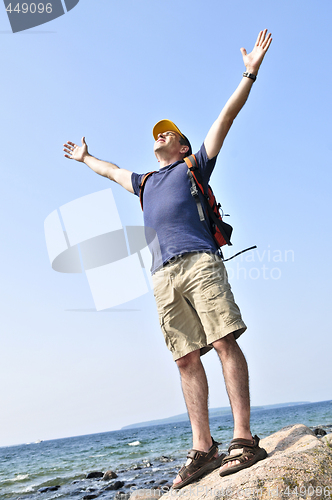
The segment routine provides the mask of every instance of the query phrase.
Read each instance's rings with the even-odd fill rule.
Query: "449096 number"
[[[46,5],[43,3],[29,3],[31,4],[25,3],[17,3],[13,9],[11,3],[9,3],[6,9],[6,11],[10,13],[15,12],[19,14],[21,11],[23,14],[32,13],[30,14],[39,13],[41,14],[45,12],[47,13],[51,13],[52,11],[52,3],[47,3]]]
[[[324,488],[320,486],[312,487],[314,486],[309,486],[308,488],[304,486],[302,487],[297,487],[297,486],[293,489],[291,489],[288,485],[284,491],[283,490],[283,495],[287,496],[290,498],[292,496],[299,497],[297,496],[304,497],[310,497],[315,495],[315,497],[329,497],[330,499],[330,492],[331,494],[330,487],[328,486],[324,487]]]

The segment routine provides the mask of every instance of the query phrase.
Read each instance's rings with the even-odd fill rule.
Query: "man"
[[[219,475],[224,476],[250,466],[267,456],[265,450],[259,447],[259,437],[252,437],[250,429],[250,410],[248,372],[246,360],[236,341],[246,328],[227,281],[227,274],[206,219],[201,222],[194,198],[190,195],[190,180],[187,174],[188,168],[183,159],[192,152],[189,141],[175,124],[168,120],[161,120],[153,129],[155,155],[161,167],[145,181],[143,196],[145,226],[153,228],[159,237],[150,244],[153,259],[152,270],[154,289],[161,327],[167,344],[180,371],[183,392],[193,432],[193,449],[189,452],[187,461],[173,482],[173,488],[178,489],[195,480],[207,472],[221,466]],[[245,103],[264,57],[272,41],[271,34],[265,30],[260,32],[253,50],[249,55],[243,47],[241,51],[246,70],[238,87],[228,101],[209,131],[201,148],[195,156],[204,182],[208,182],[224,140],[235,118]],[[212,348],[216,350],[221,360],[225,382],[234,418],[234,437],[231,443],[228,456],[218,454],[218,447],[210,433],[208,415],[208,384],[200,356]],[[140,196],[140,186],[144,176],[122,169],[111,163],[99,160],[89,155],[84,136],[80,147],[71,142],[64,144],[65,157],[86,163],[92,170],[116,182],[132,193]]]

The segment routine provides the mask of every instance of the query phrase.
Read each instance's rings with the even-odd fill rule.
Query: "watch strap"
[[[244,72],[243,75],[243,76],[251,79],[254,81],[255,81],[257,77],[255,77],[257,76],[253,74],[248,72]]]

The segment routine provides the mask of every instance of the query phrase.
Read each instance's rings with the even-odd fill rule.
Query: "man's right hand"
[[[87,145],[85,141],[85,137],[81,138],[82,146],[77,146],[74,142],[68,141],[64,144],[65,158],[72,159],[84,163],[96,173],[109,179],[119,184],[131,193],[134,193],[131,178],[132,172],[124,169],[121,169],[113,163],[100,160],[89,154]]]
[[[88,149],[87,145],[85,141],[85,137],[82,137],[81,142],[82,142],[82,146],[78,146],[74,143],[69,141],[68,140],[66,144],[64,144],[64,149],[63,149],[67,154],[63,155],[69,159],[73,159],[80,162],[84,162],[85,159],[88,154]]]

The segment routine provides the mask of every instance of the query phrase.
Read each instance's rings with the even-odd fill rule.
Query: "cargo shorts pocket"
[[[201,293],[204,298],[209,301],[222,297],[223,295],[227,296],[231,289],[229,284],[227,282],[226,284],[218,283],[211,282],[210,284],[201,287]]]

